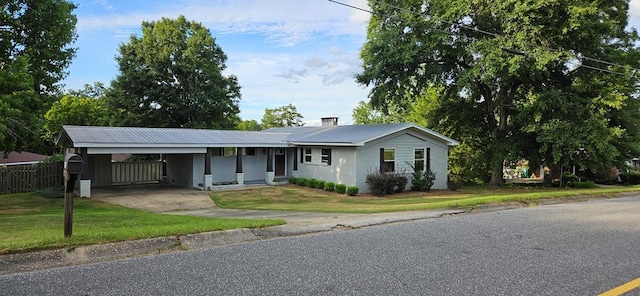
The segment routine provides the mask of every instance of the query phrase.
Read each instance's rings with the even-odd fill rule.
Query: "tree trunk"
[[[493,166],[491,177],[490,186],[493,187],[498,187],[502,185],[503,185],[504,181],[503,176],[503,163],[501,162],[496,162]]]

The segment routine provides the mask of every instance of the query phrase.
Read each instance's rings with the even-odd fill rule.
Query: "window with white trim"
[[[305,160],[303,160],[307,163],[311,163],[313,158],[312,157],[312,149],[310,148],[306,148],[304,151],[304,156]]]
[[[383,170],[385,172],[390,172],[395,171],[395,149],[393,148],[384,148]]]
[[[322,163],[327,165],[331,165],[331,149],[321,149],[321,161]]]
[[[417,171],[423,171],[425,168],[425,149],[423,148],[416,148],[414,151],[414,169]]]

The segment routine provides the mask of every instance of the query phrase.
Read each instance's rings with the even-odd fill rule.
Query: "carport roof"
[[[73,147],[191,147],[285,147],[289,145],[286,140],[290,133],[270,133],[247,131],[194,129],[176,128],[155,128],[121,127],[77,126],[65,125],[58,141],[59,145],[70,141]]]

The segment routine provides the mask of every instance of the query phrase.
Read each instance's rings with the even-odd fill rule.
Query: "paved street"
[[[141,258],[0,276],[0,295],[595,295],[640,277],[640,197],[626,197],[472,214],[455,215],[447,217],[302,236],[284,238]],[[640,295],[640,290],[636,289],[627,295]]]

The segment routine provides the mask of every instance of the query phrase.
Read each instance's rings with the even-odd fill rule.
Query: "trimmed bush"
[[[305,185],[307,181],[307,179],[305,178],[296,178],[296,185],[302,186],[306,186]]]
[[[305,184],[305,186],[311,188],[315,188],[315,185],[316,179],[312,178],[309,179],[308,178]]]
[[[359,189],[358,187],[354,186],[348,186],[346,190],[346,193],[350,196],[354,196],[358,193]]]
[[[335,187],[335,191],[341,194],[344,194],[346,192],[347,186],[343,184],[336,184]]]
[[[315,187],[315,188],[320,189],[324,189],[325,181],[321,180],[316,180]]]
[[[624,184],[635,185],[640,184],[640,172],[627,172],[619,174],[621,180]]]
[[[577,188],[598,188],[599,186],[592,181],[588,181],[584,182],[574,182],[572,183],[572,187]]]
[[[295,177],[290,177],[288,180],[289,184],[297,184],[296,181],[297,183],[297,178]]]
[[[334,191],[335,187],[335,183],[331,182],[325,182],[324,186],[324,190],[329,191]]]

